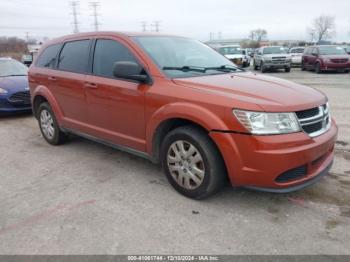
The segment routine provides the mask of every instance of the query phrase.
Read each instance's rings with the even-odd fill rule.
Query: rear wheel
[[[49,143],[53,145],[58,145],[64,143],[67,139],[67,135],[60,130],[56,119],[50,105],[46,102],[40,105],[37,113],[39,125],[41,132],[45,140]]]
[[[188,197],[195,199],[203,199],[215,193],[223,186],[226,181],[226,169],[220,153],[214,143],[208,136],[206,132],[199,128],[192,126],[185,126],[177,128],[166,135],[162,144],[161,151],[161,160],[163,169],[171,185],[180,193]]]
[[[258,70],[258,67],[256,62],[255,59],[253,60],[254,70]]]
[[[320,63],[316,63],[315,67],[315,71],[318,75],[319,74],[322,72],[320,67]]]

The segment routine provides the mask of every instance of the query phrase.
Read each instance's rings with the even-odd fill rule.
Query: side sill
[[[143,158],[151,161],[152,163],[153,161],[153,159],[147,153],[128,147],[112,143],[106,140],[95,137],[82,132],[66,128],[62,127],[59,128],[64,132],[69,134],[73,134],[93,141],[121,151],[129,153]]]

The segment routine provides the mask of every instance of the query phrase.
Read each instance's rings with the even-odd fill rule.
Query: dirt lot
[[[332,112],[340,128],[335,163],[330,175],[312,187],[300,192],[283,195],[268,194],[227,187],[224,191],[205,201],[195,201],[182,197],[169,186],[159,168],[146,160],[82,139],[75,139],[65,145],[57,147],[49,146],[42,138],[34,118],[29,115],[0,118],[0,254],[156,254],[163,253],[184,254],[350,254],[350,83],[350,74],[316,74],[293,69],[291,73],[270,73],[275,76],[285,78],[317,88],[329,96]]]

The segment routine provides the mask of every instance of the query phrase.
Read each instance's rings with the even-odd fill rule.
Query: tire
[[[322,72],[320,68],[320,63],[316,63],[315,68],[315,70],[316,74],[320,74]]]
[[[260,69],[262,73],[265,73],[267,71],[262,61],[260,64]]]
[[[291,67],[286,67],[285,70],[286,73],[289,73],[291,71]]]
[[[183,126],[175,129],[168,133],[164,139],[161,148],[161,161],[162,167],[169,182],[177,192],[185,196],[197,200],[206,198],[217,192],[227,182],[226,168],[220,153],[213,141],[209,137],[205,131],[197,127],[191,126]]]
[[[349,73],[350,71],[350,70],[345,70],[344,73]]]
[[[256,62],[257,61],[253,60],[254,70],[258,70],[258,65],[257,67]]]
[[[67,139],[67,135],[61,131],[59,127],[55,116],[50,106],[46,101],[39,106],[37,113],[40,130],[44,138],[49,144],[54,145],[59,145],[64,143]]]
[[[301,71],[305,71],[306,69],[304,63],[302,61],[301,66]]]

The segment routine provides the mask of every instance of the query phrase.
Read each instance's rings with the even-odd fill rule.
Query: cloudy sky
[[[141,31],[141,22],[146,20],[150,24],[154,21],[161,21],[161,31],[168,33],[193,37],[202,40],[209,40],[209,32],[222,32],[222,38],[246,38],[251,30],[257,28],[266,28],[269,40],[302,39],[307,39],[306,28],[310,26],[314,17],[324,14],[336,16],[336,35],[333,39],[337,41],[350,41],[350,0],[265,0],[261,1],[253,0],[125,0],[100,0],[99,16],[100,30]],[[25,38],[26,32],[35,37],[41,37],[46,36],[50,38],[71,33],[73,29],[71,9],[68,0],[0,0],[0,35],[15,36]],[[92,11],[89,5],[90,0],[80,0],[78,9],[79,31],[93,31],[93,22]]]

